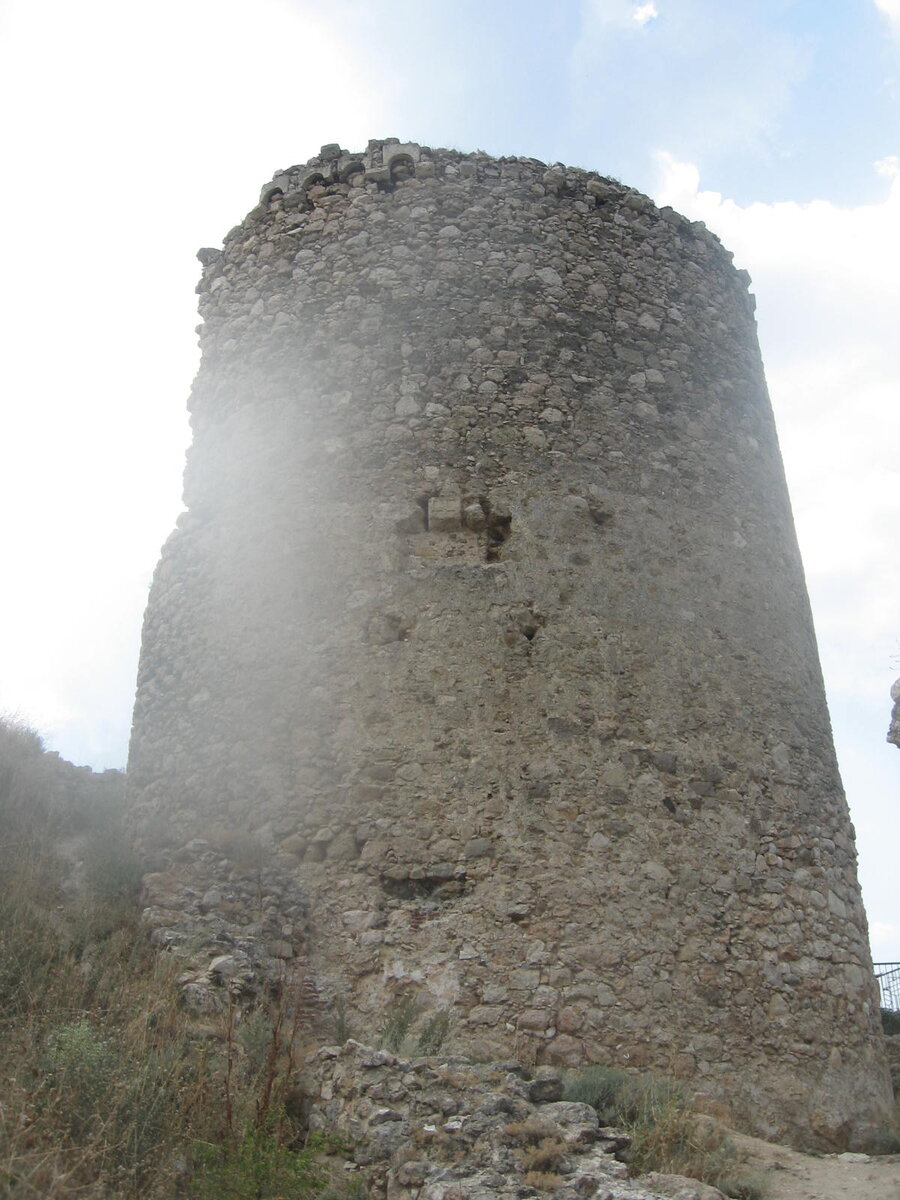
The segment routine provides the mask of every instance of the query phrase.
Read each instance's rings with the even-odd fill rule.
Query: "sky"
[[[875,960],[900,961],[900,751],[885,743],[891,682],[900,674],[900,410],[897,397],[900,314],[900,0],[454,0],[331,0],[168,0],[142,5],[103,0],[0,0],[0,109],[4,114],[0,183],[3,226],[0,381],[0,710],[32,723],[64,757],[99,768],[125,763],[142,615],[152,569],[181,507],[180,482],[187,439],[186,398],[196,369],[196,249],[220,244],[278,168],[305,161],[330,141],[354,151],[377,136],[558,161],[612,175],[710,226],[753,277],[760,335],[811,596],[839,759],[856,829]]]

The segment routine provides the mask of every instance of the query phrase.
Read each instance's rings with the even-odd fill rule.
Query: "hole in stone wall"
[[[381,876],[380,883],[385,894],[395,899],[404,900],[418,900],[429,897],[438,900],[449,899],[464,894],[466,882],[465,875],[449,880],[445,877],[435,877],[425,876],[415,879],[409,878],[397,879]]]
[[[266,206],[270,205],[275,199],[283,199],[284,193],[282,188],[277,186],[269,189],[265,194],[263,198],[263,204]]]
[[[385,645],[397,642],[403,642],[407,641],[415,624],[414,620],[404,615],[392,612],[377,613],[369,620],[366,631],[366,639],[369,644],[376,645]]]
[[[395,528],[398,533],[406,535],[420,534],[429,530],[428,504],[428,496],[417,498],[415,505],[407,515],[395,522]]]
[[[486,562],[495,562],[500,560],[502,546],[509,538],[511,531],[511,515],[507,510],[493,507],[484,499],[482,505],[486,512],[487,544],[485,558]]]
[[[316,200],[326,193],[329,183],[323,174],[317,172],[309,175],[303,181],[301,188],[304,201],[303,206],[307,212],[314,207]]]
[[[592,519],[596,525],[602,527],[608,524],[613,518],[613,513],[611,508],[602,502],[589,503],[589,512]]]
[[[364,174],[365,168],[363,163],[354,161],[345,166],[340,172],[340,181],[346,183],[353,174]]]
[[[395,186],[399,183],[415,176],[415,165],[411,157],[407,155],[398,155],[391,159],[389,170],[391,186]]]
[[[506,631],[505,640],[508,645],[513,646],[520,644],[520,639],[524,638],[530,644],[546,623],[546,616],[532,608],[525,608],[511,611],[509,615],[510,619]]]

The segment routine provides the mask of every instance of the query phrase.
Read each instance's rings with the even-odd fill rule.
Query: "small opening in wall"
[[[495,562],[500,560],[502,546],[508,540],[511,530],[511,515],[507,512],[491,510],[487,512],[487,541],[485,557],[486,562]],[[483,500],[482,506],[486,507]]]
[[[591,518],[596,525],[602,528],[610,523],[613,517],[612,509],[606,504],[601,502],[589,503],[589,511]]]
[[[346,165],[340,172],[340,181],[344,183],[348,182],[351,176],[355,174],[362,174],[365,170],[363,163],[355,161]]]
[[[313,173],[304,179],[302,187],[303,194],[307,210],[314,207],[314,200],[309,196],[309,192],[316,188],[327,188],[328,182],[322,173]]]
[[[426,532],[429,530],[429,497],[426,495],[418,498],[416,502],[423,514],[424,528]]]
[[[389,169],[391,185],[395,185],[415,176],[415,166],[411,157],[407,155],[398,155],[391,160]]]
[[[425,876],[417,879],[408,878],[400,879],[392,879],[382,875],[380,879],[381,886],[386,895],[394,899],[403,900],[415,900],[432,899],[438,901],[451,899],[464,893],[466,889],[466,876],[462,875],[451,879]]]
[[[270,205],[273,201],[283,199],[284,195],[283,189],[280,187],[273,187],[265,193],[263,202],[266,206]]]

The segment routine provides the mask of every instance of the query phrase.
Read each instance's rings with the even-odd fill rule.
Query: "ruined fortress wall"
[[[609,1061],[674,1071],[753,1130],[827,1142],[858,1133],[880,1117],[888,1096],[852,831],[838,776],[805,590],[745,277],[712,234],[622,185],[584,171],[385,142],[354,156],[336,147],[276,177],[221,251],[201,251],[202,365],[190,400],[194,433],[185,480],[187,511],[164,549],[147,610],[129,770],[134,811],[184,838],[245,826],[297,873],[310,901],[310,968],[325,1003],[340,1003],[358,1034],[375,1032],[400,996],[451,1019],[450,1043],[474,1053],[572,1064]]]

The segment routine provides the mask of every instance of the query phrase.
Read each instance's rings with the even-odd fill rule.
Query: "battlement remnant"
[[[128,774],[137,825],[164,824],[181,841],[219,829],[251,831],[280,867],[295,871],[309,900],[308,959],[317,994],[365,1038],[403,1001],[468,1054],[575,1066],[600,1061],[675,1072],[717,1110],[754,1132],[831,1146],[857,1142],[888,1112],[889,1090],[850,823],[838,775],[803,578],[745,276],[710,232],[613,180],[558,164],[433,149],[386,138],[357,155],[329,145],[312,161],[277,173],[221,250],[200,251],[201,367],[190,398],[194,438],[185,476],[186,511],[161,555],[147,610]]]

